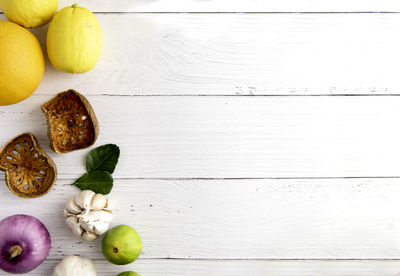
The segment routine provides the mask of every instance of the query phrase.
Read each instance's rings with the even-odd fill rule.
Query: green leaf
[[[105,195],[110,193],[112,189],[113,185],[113,180],[112,176],[109,172],[103,171],[92,171],[85,174],[74,182],[73,185],[75,185],[82,190],[91,190],[96,193],[99,193]]]
[[[87,157],[86,165],[87,171],[106,171],[112,174],[113,173],[118,162],[119,157],[120,153],[120,150],[118,146],[114,144],[107,144],[96,148],[90,151]]]

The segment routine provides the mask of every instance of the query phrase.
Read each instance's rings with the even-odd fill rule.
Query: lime
[[[137,273],[132,271],[125,271],[127,272],[123,272],[117,275],[118,276],[141,276]]]
[[[120,225],[113,228],[107,232],[102,241],[102,250],[103,254],[108,261],[114,264],[119,265],[123,265],[128,264],[134,261],[139,257],[142,247],[142,243],[140,238],[138,234],[132,227],[125,225]]]

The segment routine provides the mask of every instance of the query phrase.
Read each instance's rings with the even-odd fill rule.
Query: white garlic
[[[93,197],[97,194],[90,190],[85,190],[81,192],[74,198],[75,203],[82,209],[89,209],[91,206],[91,204]]]
[[[75,236],[81,236],[83,232],[83,230],[81,226],[79,225],[79,221],[76,217],[72,216],[69,216],[65,221],[67,225]]]
[[[57,264],[53,271],[52,276],[74,276],[78,275],[91,276],[96,276],[97,274],[94,266],[91,260],[87,258],[84,258],[76,256],[69,256],[64,258],[61,262]]]
[[[70,198],[70,200],[68,201],[66,209],[69,213],[74,214],[79,214],[81,212],[81,208],[75,203],[74,198]]]
[[[97,194],[93,197],[92,202],[92,209],[95,210],[101,210],[106,207],[107,199],[104,195],[100,194]]]
[[[64,214],[66,218],[65,222],[74,235],[82,237],[83,240],[88,241],[92,241],[96,239],[107,231],[112,220],[112,207],[111,203],[104,195],[95,193],[89,190],[84,190],[67,202]]]
[[[84,233],[83,231],[82,238],[82,239],[89,242],[92,241],[96,240],[98,237],[97,235],[91,232],[89,232],[85,231]]]

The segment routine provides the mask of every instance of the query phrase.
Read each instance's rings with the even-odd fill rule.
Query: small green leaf
[[[114,144],[107,144],[96,148],[90,151],[87,158],[86,165],[87,171],[106,171],[112,174],[113,173],[118,162],[119,157],[120,153],[120,150],[118,146]]]
[[[105,171],[92,171],[85,174],[74,182],[73,185],[75,185],[82,190],[91,190],[96,193],[99,193],[105,195],[110,193],[112,189],[113,185],[113,179],[110,173]]]

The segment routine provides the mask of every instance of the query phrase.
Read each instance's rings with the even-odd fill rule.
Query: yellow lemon
[[[95,15],[87,9],[74,4],[72,7],[65,7],[56,14],[50,24],[47,35],[47,50],[49,59],[55,68],[62,71],[70,73],[83,73],[89,71],[94,68],[99,58],[102,48],[102,33],[100,25]]]
[[[58,0],[0,0],[0,7],[4,13],[4,14],[9,20],[27,28],[34,28],[42,26],[50,22],[57,10],[58,6]]]
[[[45,64],[43,53],[40,44],[34,35],[26,29],[14,23],[8,21],[0,20],[0,105],[10,105],[21,101],[27,98],[36,90],[40,83],[44,74]]]

